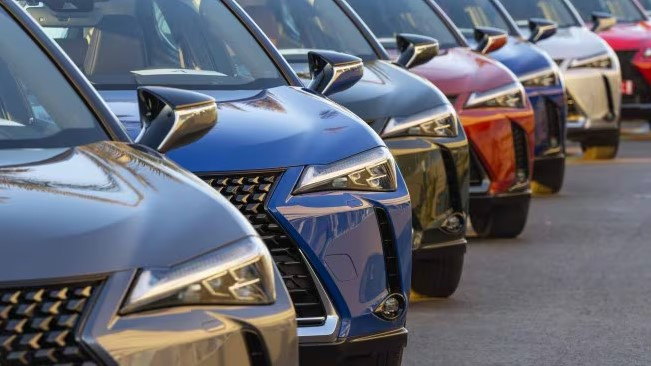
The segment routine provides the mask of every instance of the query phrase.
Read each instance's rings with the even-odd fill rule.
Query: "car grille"
[[[96,365],[95,361],[85,352],[75,337],[81,319],[88,306],[89,299],[99,286],[100,282],[86,282],[73,284],[7,288],[0,289],[0,365],[64,365]]]
[[[527,140],[526,132],[517,123],[512,123],[512,127],[513,141],[515,153],[516,173],[516,178],[520,183],[528,180],[530,176],[529,153],[529,146]]]
[[[476,153],[472,147],[470,149],[470,166],[469,170],[470,178],[470,186],[481,186],[485,178],[484,174],[484,170],[482,167],[478,157]]]
[[[281,274],[292,299],[297,314],[299,325],[322,325],[326,318],[325,309],[313,278],[301,252],[297,246],[267,211],[267,204],[274,185],[279,180],[280,172],[268,173],[231,175],[217,175],[201,176],[205,181],[237,207],[257,231],[266,244]]]
[[[634,91],[633,95],[622,95],[622,102],[626,104],[651,103],[651,89],[641,73],[639,71],[632,62],[638,51],[622,51],[617,53],[620,63],[623,80],[632,80],[634,87]]]

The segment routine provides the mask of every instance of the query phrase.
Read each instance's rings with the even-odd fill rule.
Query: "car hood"
[[[76,148],[0,150],[0,229],[2,236],[0,263],[0,278],[5,282],[38,279],[74,277],[102,273],[108,273],[145,267],[164,267],[183,261],[255,233],[253,229],[232,205],[197,178],[165,160],[131,147],[125,143],[101,142]]]
[[[364,62],[364,76],[359,82],[349,89],[331,96],[332,100],[346,107],[366,121],[385,120],[391,117],[409,116],[448,103],[444,95],[433,85],[403,68],[382,59]],[[291,65],[304,82],[309,82],[310,76],[307,63],[292,63]]]
[[[635,23],[619,23],[608,31],[600,32],[599,35],[608,42],[610,46],[617,50],[637,50],[651,45],[651,24],[646,21]]]
[[[509,84],[517,81],[517,77],[504,66],[496,61],[475,53],[468,48],[453,48],[440,52],[442,53],[427,64],[411,69],[416,73],[430,80],[448,96],[455,96],[476,91],[485,91]]]
[[[288,167],[330,163],[385,144],[363,121],[349,111],[330,101],[299,88],[283,86],[265,90],[243,91],[221,91],[197,90],[215,98],[219,108],[218,124],[205,136],[195,143],[168,153],[170,158],[194,173],[210,172],[284,169]],[[139,114],[136,91],[101,91],[101,95],[124,124],[132,138],[140,132]]]
[[[608,52],[610,49],[606,42],[602,40],[599,36],[584,27],[573,26],[571,27],[559,28],[556,35],[540,42],[536,44],[555,60],[562,60],[588,57],[602,53]]]
[[[529,42],[523,41],[514,37],[510,37],[509,42],[502,48],[497,51],[490,54],[491,57],[503,64],[519,77],[524,75],[544,69],[548,69],[552,67],[553,60],[546,56],[544,52]]]

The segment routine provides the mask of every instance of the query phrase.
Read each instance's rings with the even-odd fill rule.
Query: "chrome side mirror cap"
[[[531,18],[529,21],[530,36],[528,40],[531,43],[535,43],[549,38],[556,34],[558,29],[557,25],[555,22],[540,18]]]
[[[396,35],[396,41],[397,47],[400,53],[396,63],[408,69],[424,64],[428,62],[438,55],[440,51],[439,42],[435,39],[429,37],[412,34],[405,33]]]
[[[592,31],[596,33],[609,30],[617,24],[617,18],[606,12],[593,12],[592,15]]]
[[[474,37],[476,41],[477,45],[475,51],[476,51],[482,54],[488,54],[496,51],[500,49],[505,46],[508,41],[508,36],[506,32],[500,29],[491,27],[477,27],[474,31]]]
[[[162,153],[166,153],[171,150],[194,142],[202,137],[216,125],[218,113],[216,101],[211,97],[203,94],[190,91],[164,87],[139,87],[138,92],[139,106],[142,126],[142,130],[135,142],[152,148]]]
[[[312,80],[308,88],[318,93],[328,96],[348,89],[357,83],[363,77],[364,67],[362,60],[360,58],[347,54],[331,51],[310,51],[308,54],[308,60],[310,72]]]

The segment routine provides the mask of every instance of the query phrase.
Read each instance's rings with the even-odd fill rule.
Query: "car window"
[[[503,5],[515,20],[518,26],[523,27],[527,27],[529,18],[542,18],[550,20],[557,23],[558,27],[562,28],[581,25],[579,21],[575,16],[570,7],[562,0],[501,0]]]
[[[107,139],[108,137],[94,115],[53,63],[23,30],[4,10],[0,9],[0,48],[5,52],[0,52],[0,149],[21,148],[42,148],[79,146]]]
[[[366,60],[378,58],[375,51],[355,24],[333,0],[236,0],[240,4],[262,29],[281,52],[290,62],[307,60],[307,50],[330,50],[354,55]]]
[[[375,34],[379,38],[386,42],[395,37],[396,33],[410,33],[423,35],[437,39],[442,49],[461,46],[459,41],[438,15],[425,0],[380,1],[376,0],[348,0],[349,3],[362,18]]]
[[[508,20],[504,17],[503,13],[498,10],[494,2],[490,0],[438,0],[438,4],[452,20],[466,38],[471,39],[474,34],[474,29],[478,27],[492,27],[501,29],[506,31],[513,36],[518,36],[510,25]]]
[[[646,15],[634,4],[632,0],[573,0],[573,4],[584,20],[588,22],[592,21],[592,12],[606,12],[611,14],[617,18],[618,22],[627,23],[639,22],[646,19]]]
[[[89,1],[84,9],[76,8],[79,3],[71,0],[43,0],[36,6],[26,5],[27,10],[62,47],[97,89],[133,89],[141,85],[161,85],[192,89],[262,89],[287,84],[277,67],[255,38],[229,9],[220,0],[115,0]]]

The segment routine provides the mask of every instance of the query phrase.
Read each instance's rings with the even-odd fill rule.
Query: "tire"
[[[453,295],[459,285],[463,268],[465,252],[460,254],[446,255],[429,259],[416,259],[413,264],[412,279],[412,292],[415,298],[424,297],[447,298]]]
[[[471,204],[470,214],[472,225],[474,230],[479,237],[486,238],[514,238],[518,236],[523,232],[527,222],[531,197],[528,197],[515,200],[501,199],[497,198],[490,208],[481,211],[473,210]]]
[[[554,169],[548,169],[544,171],[544,176],[537,180],[534,180],[531,185],[532,192],[535,194],[542,195],[557,194],[563,187],[566,163],[564,158],[561,163],[554,165]],[[534,172],[534,178],[536,178],[535,170]]]
[[[614,145],[600,146],[593,146],[582,144],[581,147],[584,153],[583,158],[589,160],[608,160],[613,159],[617,156],[618,150],[618,144]]]

